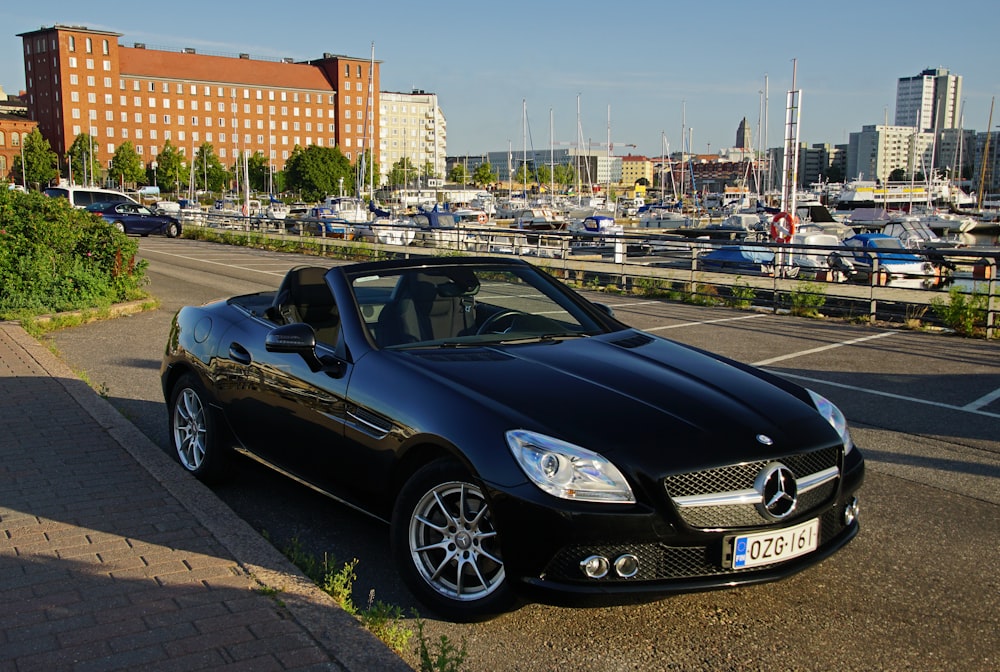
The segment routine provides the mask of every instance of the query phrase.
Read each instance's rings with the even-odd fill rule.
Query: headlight
[[[824,397],[816,393],[811,390],[807,390],[816,408],[823,417],[830,423],[840,436],[845,449],[845,455],[851,451],[854,447],[853,441],[850,434],[846,418],[836,405]]]
[[[511,430],[506,433],[507,442],[517,462],[532,482],[545,492],[564,499],[597,502],[620,503],[633,503],[635,499],[630,487],[621,473],[614,465],[597,453],[553,438],[524,430]]]

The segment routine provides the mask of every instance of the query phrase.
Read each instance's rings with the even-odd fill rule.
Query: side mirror
[[[303,354],[305,352],[311,352],[315,356],[316,339],[314,330],[310,325],[303,323],[293,323],[280,326],[270,331],[265,338],[265,348],[270,352]]]
[[[311,325],[304,323],[292,323],[277,327],[269,332],[265,338],[265,347],[268,352],[297,354],[302,357],[312,372],[324,370],[335,379],[343,375],[345,369],[342,363],[329,356],[324,356],[323,360],[317,355],[316,348],[317,343],[315,331]]]
[[[613,309],[609,305],[595,301],[594,305],[600,310],[605,313],[610,317],[615,317]]]

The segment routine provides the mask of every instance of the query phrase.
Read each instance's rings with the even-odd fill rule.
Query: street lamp
[[[157,175],[157,170],[158,164],[155,160],[150,163],[153,173],[154,178],[153,181],[153,186],[158,186]]]

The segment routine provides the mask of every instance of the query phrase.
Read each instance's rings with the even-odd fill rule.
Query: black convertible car
[[[576,595],[644,597],[775,580],[812,565],[848,543],[859,531],[857,493],[865,467],[841,412],[824,397],[761,370],[630,328],[531,264],[512,259],[436,258],[291,269],[277,290],[181,309],[174,319],[161,371],[173,447],[182,466],[200,478],[218,477],[232,448],[389,523],[394,557],[407,584],[423,602],[446,618],[478,619],[508,608],[515,593],[531,587]]]

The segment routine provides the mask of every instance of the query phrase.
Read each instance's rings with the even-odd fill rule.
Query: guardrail
[[[1000,248],[968,247],[885,250],[849,249],[843,246],[800,245],[748,239],[710,239],[708,235],[728,236],[725,231],[689,230],[693,237],[634,230],[615,235],[558,231],[528,231],[497,225],[464,225],[451,228],[419,229],[410,225],[379,222],[374,225],[339,223],[331,229],[328,220],[302,218],[279,220],[261,216],[181,212],[185,226],[199,226],[237,236],[254,236],[318,246],[322,253],[348,254],[362,246],[373,254],[400,255],[427,254],[434,250],[482,255],[511,255],[527,258],[557,276],[586,285],[664,294],[695,302],[809,312],[822,307],[825,314],[871,321],[934,321],[935,312],[957,296],[981,307],[987,339],[997,335],[999,305],[997,276]]]

